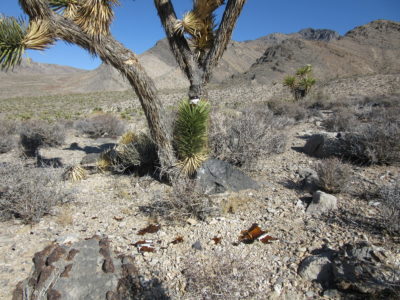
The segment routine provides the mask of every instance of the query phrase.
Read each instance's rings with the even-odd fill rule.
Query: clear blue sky
[[[400,21],[400,0],[274,0],[247,0],[233,34],[233,39],[239,41],[254,39],[274,32],[291,33],[307,27],[337,30],[342,35],[353,28],[377,19],[386,19],[394,21]],[[159,40],[165,37],[152,0],[120,0],[121,6],[116,8],[116,17],[112,26],[112,34],[126,46],[139,54],[150,48]],[[43,52],[37,51],[29,51],[28,54],[34,61],[67,65],[85,69],[94,69],[100,64],[100,60],[91,56],[85,51],[75,46],[68,45],[60,41],[56,45]],[[19,16],[23,15],[17,0],[1,0],[0,13],[10,16]],[[179,17],[192,6],[192,0],[171,0]],[[222,13],[219,9],[219,18]]]

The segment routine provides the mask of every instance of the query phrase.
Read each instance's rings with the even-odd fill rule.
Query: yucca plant
[[[288,87],[293,95],[295,100],[299,100],[299,99],[304,97],[308,94],[312,87],[316,82],[315,78],[312,77],[312,66],[308,64],[308,65],[300,68],[295,72],[295,76],[290,75],[285,77],[283,81],[283,85]]]
[[[187,100],[183,100],[179,106],[177,117],[174,128],[174,141],[179,160],[180,158],[179,164],[183,173],[189,176],[193,175],[200,165],[207,157],[207,144],[208,126],[210,110],[210,106],[208,102],[204,100],[200,100],[197,104],[192,104]]]
[[[21,18],[7,17],[2,17],[0,23],[0,62],[1,68],[6,70],[20,64],[22,59],[22,56],[26,49],[43,50],[53,43],[52,35],[48,23],[38,19],[32,20],[29,25]]]
[[[182,19],[177,21],[174,28],[175,32],[182,34],[186,33],[191,36],[190,40],[192,47],[196,50],[198,57],[207,49],[211,48],[214,40],[215,22],[215,18],[213,12],[225,2],[222,0],[195,0],[194,3],[193,9],[185,14]]]

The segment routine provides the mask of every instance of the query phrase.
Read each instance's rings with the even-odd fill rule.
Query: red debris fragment
[[[155,233],[159,231],[161,227],[159,224],[155,225],[156,224],[150,224],[150,225],[145,228],[144,228],[140,230],[139,230],[137,234],[140,235],[144,235],[148,233]]]
[[[220,244],[220,243],[222,239],[222,237],[218,237],[216,236],[213,238],[211,239],[213,240],[215,244]]]
[[[184,239],[182,238],[184,237],[178,236],[175,240],[170,243],[175,244],[182,243]]]

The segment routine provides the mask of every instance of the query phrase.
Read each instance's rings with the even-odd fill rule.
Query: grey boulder
[[[226,191],[231,191],[236,192],[247,189],[259,189],[259,184],[244,173],[228,163],[217,159],[209,159],[203,163],[197,172],[196,178],[197,184],[197,189],[204,194],[213,194],[222,193]]]
[[[313,194],[313,198],[312,201],[307,208],[306,213],[313,215],[318,215],[333,210],[337,210],[337,198],[334,196],[321,191],[317,191]]]

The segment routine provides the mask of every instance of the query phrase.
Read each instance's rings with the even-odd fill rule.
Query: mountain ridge
[[[328,80],[345,76],[399,72],[400,66],[397,57],[400,57],[400,23],[387,20],[376,20],[364,25],[358,26],[350,30],[343,36],[332,30],[307,28],[291,34],[275,33],[264,36],[257,39],[243,42],[230,41],[224,54],[213,74],[211,83],[228,85],[253,83],[258,84],[265,84],[281,80],[285,74],[291,74],[296,68],[309,63],[313,65],[316,78]],[[117,70],[108,65],[102,64],[94,70],[88,71],[64,66],[24,62],[21,67],[17,67],[14,72],[8,73],[0,72],[0,97],[65,93],[82,93],[98,91],[118,91],[130,89],[130,86]],[[162,39],[151,48],[139,56],[139,60],[159,89],[179,89],[188,87],[188,81],[179,68],[170,50],[166,39]]]

